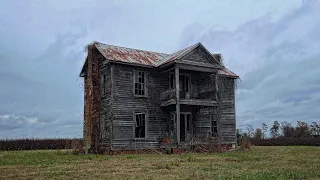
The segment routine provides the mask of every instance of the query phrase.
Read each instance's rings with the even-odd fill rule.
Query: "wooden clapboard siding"
[[[213,66],[205,66],[215,63],[210,55],[206,54],[203,48],[199,47],[179,60],[175,66],[171,66],[161,72],[158,68],[136,66],[116,63],[112,61],[107,60],[93,48],[88,51],[88,73],[85,77],[85,117],[84,130],[87,135],[94,131],[92,123],[98,124],[99,142],[103,149],[108,150],[159,148],[159,143],[163,137],[168,137],[169,133],[169,126],[170,112],[176,112],[176,105],[183,112],[192,112],[192,126],[195,137],[206,137],[211,130],[211,117],[216,118],[219,124],[219,132],[222,139],[222,143],[236,143],[236,138],[235,134],[236,130],[234,79],[220,76],[216,81],[216,76],[217,69]],[[161,107],[161,103],[160,94],[169,90],[169,73],[175,73],[175,68],[179,68],[179,74],[188,74],[191,79],[190,90],[190,100],[186,97],[180,98],[177,102],[176,98],[169,98],[170,102]],[[145,112],[147,116],[146,121],[147,130],[145,139],[134,139],[134,112]],[[142,97],[134,95],[134,73],[140,70],[146,73],[146,87],[147,95]],[[106,89],[105,95],[101,94],[103,88],[101,78],[105,75],[106,79],[105,83]],[[94,74],[89,74],[99,65],[99,78]],[[95,142],[93,135],[89,136],[89,142]],[[99,115],[92,113],[96,111],[99,106]],[[92,95],[99,96],[99,103],[96,97],[92,99]],[[100,80],[100,85],[97,89],[95,87]],[[98,107],[91,105],[98,104]],[[217,88],[219,95],[217,98]],[[94,92],[91,96],[89,92]],[[196,64],[193,66],[189,64]]]
[[[113,134],[112,149],[122,149],[151,148],[149,147],[155,148],[159,146],[159,142],[161,137],[165,136],[167,129],[167,123],[163,109],[160,108],[160,93],[168,88],[168,76],[163,76],[162,74],[151,71],[149,68],[138,68],[133,66],[129,66],[117,64],[113,64],[114,70],[113,74],[114,80],[113,93],[113,105],[112,110],[114,115],[113,118]],[[137,140],[134,139],[133,128],[134,112],[140,112],[138,111],[147,113],[147,127],[146,138]],[[147,97],[138,97],[134,95],[133,83],[134,71],[138,70],[144,71],[146,73],[147,93]]]
[[[235,135],[236,129],[236,125],[235,108],[234,97],[235,99],[234,83],[234,79],[230,78],[220,77],[219,80],[220,81],[225,83],[219,83],[219,87],[221,102],[221,116],[219,121],[220,127],[220,131],[223,143],[236,143],[236,133]]]
[[[100,133],[101,139],[101,143],[102,147],[106,149],[110,149],[111,148],[112,130],[112,121],[113,117],[112,110],[112,101],[111,97],[112,89],[111,65],[110,64],[106,64],[101,67],[100,73],[101,72],[100,78],[101,80],[104,74],[106,76],[105,85],[105,94],[101,94],[101,100],[100,123],[101,135]],[[104,87],[102,86],[104,82],[100,81],[100,91],[102,91]]]
[[[219,64],[216,62],[215,61],[211,55],[207,53],[205,49],[201,47],[198,47],[184,57],[182,58],[185,60],[193,61],[199,63],[199,62],[202,63],[207,63],[212,65],[213,63],[215,64]]]
[[[192,97],[195,98],[200,99],[215,100],[215,93],[214,82],[215,82],[214,78],[214,74],[203,73],[197,72],[192,72],[191,75],[191,81],[192,87],[191,89],[192,93]]]

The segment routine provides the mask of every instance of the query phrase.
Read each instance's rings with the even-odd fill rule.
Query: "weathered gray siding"
[[[160,107],[160,93],[168,88],[168,77],[151,71],[150,69],[145,68],[145,69],[129,66],[117,64],[113,64],[114,69],[113,74],[114,79],[113,100],[113,132],[112,149],[128,149],[151,148],[158,148],[159,146],[160,137],[164,137],[167,131],[167,120],[163,111]],[[133,127],[134,112],[136,111],[147,112],[147,127],[146,138],[142,140],[134,140]],[[147,73],[147,97],[138,97],[134,96],[133,87],[134,70],[138,70],[136,69],[143,70]]]
[[[215,107],[201,107],[203,108],[198,108],[200,109],[196,112],[196,116],[194,119],[195,136],[198,138],[203,138],[207,137],[207,136],[210,131],[211,124],[210,117],[210,116],[215,115]]]
[[[199,73],[191,73],[191,81],[192,87],[191,89],[193,98],[202,99],[215,100],[215,89],[214,85],[215,81],[214,74],[209,75],[208,73],[203,73],[197,72]]]
[[[211,56],[207,53],[204,51],[206,50],[200,47],[197,48],[185,56],[183,59],[186,60],[204,63],[211,63],[215,62]]]
[[[222,77],[219,78],[220,84],[219,82],[219,87],[221,102],[221,118],[219,123],[220,125],[221,134],[222,140],[224,143],[235,143],[236,141],[236,129],[235,108],[235,104],[234,97],[235,99],[234,83],[234,79],[230,78]]]
[[[112,124],[113,114],[112,109],[111,92],[112,88],[111,81],[111,68],[110,64],[108,64],[102,66],[100,72],[100,91],[102,92],[104,87],[101,85],[103,84],[102,79],[103,75],[107,76],[106,77],[105,84],[105,94],[101,93],[101,97],[100,126],[100,135],[101,141],[103,148],[110,149],[111,142],[112,136]]]

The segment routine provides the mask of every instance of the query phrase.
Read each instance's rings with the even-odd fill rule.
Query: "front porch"
[[[190,71],[190,69],[180,69],[178,65],[174,67],[174,73],[172,70],[166,71],[169,75],[169,88],[166,90],[160,93],[160,106],[169,112],[169,132],[168,137],[170,140],[171,146],[180,146],[183,144],[189,143],[200,137],[205,138],[212,132],[212,122],[219,120],[217,110],[220,108],[218,100],[218,76],[217,69],[213,69],[211,72],[200,72]],[[206,112],[202,112],[202,115],[199,111],[202,107]],[[216,134],[220,134],[217,131]]]

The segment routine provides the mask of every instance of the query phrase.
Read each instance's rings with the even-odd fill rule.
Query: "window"
[[[179,81],[180,88],[179,86],[180,91],[182,91],[189,92],[189,88],[190,78],[188,75],[180,75],[179,78],[180,83]],[[174,74],[170,74],[169,77],[169,85],[170,89],[175,89],[175,76]]]
[[[146,95],[146,77],[145,72],[141,71],[137,71],[135,72],[134,81],[134,93],[135,95],[144,96]]]
[[[144,113],[135,113],[134,124],[134,137],[137,138],[145,138],[146,132],[146,114]]]
[[[217,135],[218,133],[218,121],[213,117],[215,116],[211,116],[211,131],[213,135]]]
[[[175,89],[175,76],[172,74],[169,75],[170,83],[170,89]]]
[[[103,97],[106,93],[106,87],[107,89],[106,84],[107,77],[105,73],[101,78],[101,87],[102,85],[101,90],[101,94]]]
[[[185,92],[189,92],[189,77],[187,76],[185,76]]]

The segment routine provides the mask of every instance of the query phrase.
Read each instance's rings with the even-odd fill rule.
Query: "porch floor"
[[[205,99],[180,99],[179,102],[180,104],[185,105],[191,105],[208,106],[217,106],[217,101]],[[161,107],[172,105],[176,104],[176,100],[174,99],[169,99],[171,100],[164,101],[161,103]]]

